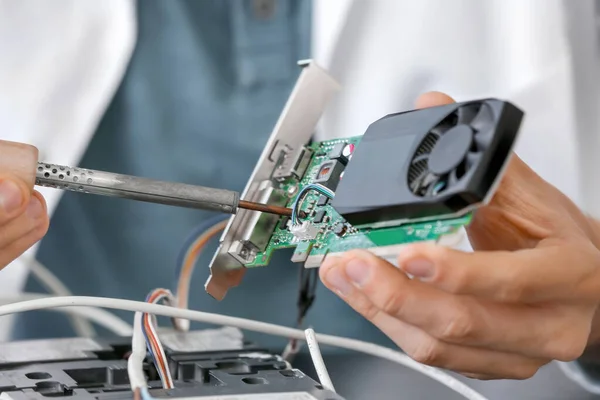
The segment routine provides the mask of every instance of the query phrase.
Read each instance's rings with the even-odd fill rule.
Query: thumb
[[[433,91],[435,92],[429,92],[422,95],[417,99],[416,104],[417,109],[427,108],[449,104],[453,103],[456,101],[449,96],[443,93]]]
[[[15,217],[25,210],[29,201],[34,186],[38,159],[38,150],[33,146],[25,144],[0,140],[0,225]]]

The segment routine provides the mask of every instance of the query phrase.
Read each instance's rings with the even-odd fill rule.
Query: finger
[[[0,172],[9,174],[23,182],[28,189],[28,193],[32,191],[34,186],[38,159],[38,149],[33,146],[21,143],[0,140]]]
[[[31,196],[31,191],[24,182],[17,177],[8,173],[0,174],[0,227],[12,220],[23,213],[27,207]]]
[[[409,356],[420,363],[463,373],[476,374],[487,379],[527,379],[533,376],[541,366],[547,364],[551,360],[531,358],[516,354],[447,343],[440,341],[417,328],[402,322],[384,313],[379,313],[372,319],[373,323],[387,335]]]
[[[416,109],[428,108],[442,105],[451,104],[455,102],[451,97],[443,93],[439,92],[429,92],[422,95],[417,99],[416,104]]]
[[[30,196],[35,182],[36,169],[38,160],[38,151],[35,147],[24,144],[0,140],[0,226],[6,223],[22,213],[28,205]]]
[[[358,312],[364,315],[396,343],[408,355],[418,362],[428,365],[471,374],[481,374],[490,377],[497,377],[517,379],[524,379],[533,375],[546,361],[528,358],[515,354],[498,352],[490,350],[445,343],[429,335],[422,330],[385,313],[366,296],[357,289],[349,287],[341,292],[350,306]],[[343,278],[327,275],[336,274],[341,271],[335,268],[325,272],[324,278],[326,282],[339,280]]]
[[[590,328],[583,322],[591,319],[571,309],[557,311],[553,308],[508,305],[492,302],[480,301],[470,296],[459,296],[445,292],[419,281],[411,280],[397,268],[367,252],[355,251],[338,258],[331,258],[324,263],[320,272],[324,284],[336,292],[366,318],[371,320],[381,312],[418,328],[442,342],[522,354],[530,357],[555,359],[569,361],[578,357],[585,347],[586,339]],[[362,305],[366,298],[368,305]]]
[[[45,224],[48,218],[45,203],[42,196],[36,192],[31,197],[28,205],[22,214],[3,225],[0,225],[0,249],[5,247],[24,236],[35,229]]]
[[[416,244],[406,248],[398,258],[398,264],[402,270],[433,286],[454,294],[472,295],[506,303],[530,302],[541,302],[550,300],[571,299],[576,292],[579,299],[596,299],[598,279],[596,269],[600,261],[599,253],[593,245],[584,243],[561,243],[554,245],[546,245],[535,248],[511,252],[504,251],[480,252],[469,253],[430,244]]]

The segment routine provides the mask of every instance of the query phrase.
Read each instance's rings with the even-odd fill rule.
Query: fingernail
[[[403,264],[402,269],[407,273],[413,276],[424,280],[430,278],[434,275],[434,266],[432,262],[428,260],[424,259],[413,259]]]
[[[346,296],[351,293],[352,289],[352,285],[348,282],[342,268],[336,267],[338,268],[333,268],[326,274],[325,279],[328,285],[335,291],[342,296]]]
[[[40,218],[43,214],[44,210],[43,206],[40,201],[36,196],[32,196],[28,205],[26,212],[28,216],[32,219],[36,219]]]
[[[20,207],[23,201],[22,195],[18,185],[8,179],[0,183],[0,204],[6,213],[10,213],[14,211]]]
[[[349,279],[353,282],[358,286],[361,287],[366,284],[370,276],[371,270],[370,265],[363,261],[359,259],[351,259],[347,264],[346,269],[346,273]]]

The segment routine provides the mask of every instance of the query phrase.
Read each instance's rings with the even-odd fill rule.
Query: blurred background
[[[600,216],[600,191],[594,181],[600,168],[599,33],[600,1],[590,0],[33,0],[0,0],[0,138],[36,144],[44,161],[232,189],[242,189],[298,76],[297,60],[313,58],[339,81],[343,88],[327,110],[316,133],[320,139],[361,135],[370,123],[386,114],[411,109],[418,95],[431,90],[444,91],[460,101],[488,97],[508,99],[524,109],[527,116],[516,151],[532,167],[592,215]],[[174,281],[175,257],[187,234],[209,214],[44,190],[53,221],[47,238],[0,274],[0,293],[7,297],[45,290],[28,276],[28,259],[37,258],[75,294],[143,299],[149,289]],[[296,273],[282,267],[259,270],[220,305],[203,293],[213,246],[201,257],[189,307],[292,325],[297,289]],[[405,369],[363,356],[331,353],[325,357],[337,389],[349,399],[454,399],[446,389]],[[468,382],[491,399],[594,399],[552,364],[529,381]],[[387,339],[321,287],[309,319],[317,331],[367,338],[383,343]],[[72,335],[66,321],[42,312],[1,320],[2,340]],[[297,364],[306,371],[312,370],[305,356]],[[276,265],[290,264],[282,256]]]

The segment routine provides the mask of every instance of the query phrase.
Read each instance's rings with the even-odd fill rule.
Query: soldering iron
[[[240,199],[240,193],[235,191],[171,182],[161,181],[139,177],[94,170],[78,168],[39,162],[37,167],[35,184],[40,186],[91,194],[108,196],[160,204],[235,214],[239,208],[286,216],[291,216],[293,210],[289,208],[253,202]]]

